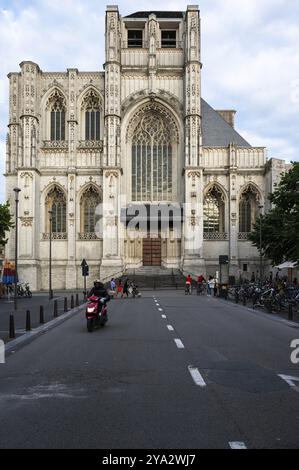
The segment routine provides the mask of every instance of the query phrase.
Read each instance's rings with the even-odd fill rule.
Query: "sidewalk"
[[[85,303],[84,302],[82,291],[61,291],[57,292],[54,292],[54,298],[50,302],[47,292],[42,292],[34,293],[32,299],[24,298],[18,298],[18,310],[14,312],[14,301],[13,297],[10,301],[7,299],[0,299],[0,338],[6,342],[9,341],[9,320],[10,314],[14,314],[15,329],[16,337],[25,333],[26,325],[26,311],[29,310],[31,314],[31,327],[34,328],[40,326],[40,306],[44,306],[44,319],[45,323],[48,322],[54,318],[54,301],[57,300],[58,306],[58,315],[61,315],[64,311],[64,298],[68,298],[68,310],[71,306],[71,296],[74,295],[74,306],[76,306],[76,294],[79,293],[79,304]]]

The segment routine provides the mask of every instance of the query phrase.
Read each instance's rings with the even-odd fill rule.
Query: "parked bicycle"
[[[228,299],[237,302],[235,303],[252,304],[253,309],[262,308],[269,312],[275,312],[279,313],[288,310],[291,304],[294,312],[299,313],[299,286],[287,286],[283,284],[278,284],[274,285],[271,283],[258,284],[260,283],[244,283],[243,285],[230,287],[228,291]]]

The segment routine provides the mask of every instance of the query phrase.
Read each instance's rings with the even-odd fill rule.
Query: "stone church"
[[[201,96],[201,26],[198,5],[189,5],[186,11],[141,11],[122,17],[117,6],[107,6],[105,43],[106,57],[103,71],[81,72],[75,69],[55,73],[42,71],[37,64],[27,61],[21,63],[19,72],[9,74],[10,87],[9,132],[7,138],[6,175],[7,198],[13,211],[15,206],[13,188],[20,187],[19,220],[19,275],[21,280],[30,282],[33,289],[48,289],[50,227],[52,234],[52,268],[54,289],[82,287],[81,261],[86,258],[90,268],[90,282],[99,275],[103,280],[143,266],[152,266],[155,270],[176,269],[188,273],[210,275],[219,270],[219,255],[228,255],[229,264],[226,275],[249,277],[259,271],[259,254],[247,239],[260,212],[269,209],[267,195],[286,167],[284,160],[267,160],[265,148],[253,147],[235,130],[235,110],[214,110]],[[159,216],[154,235],[151,230],[152,214],[171,206],[166,229]],[[12,230],[6,254],[7,259],[14,260],[14,234]],[[141,207],[142,223],[131,226],[132,216]]]

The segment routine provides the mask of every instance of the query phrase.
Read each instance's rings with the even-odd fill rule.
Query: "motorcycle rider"
[[[88,298],[94,296],[98,297],[100,299],[105,298],[106,302],[110,300],[110,297],[107,290],[102,282],[98,279],[94,281],[94,286],[90,291],[88,295]],[[100,310],[99,307],[99,305],[100,303],[98,301],[98,314]]]

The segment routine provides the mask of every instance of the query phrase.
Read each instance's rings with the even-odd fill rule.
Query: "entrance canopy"
[[[293,262],[286,261],[288,262],[285,262],[279,265],[280,266],[276,266],[274,267],[281,270],[284,269],[296,269],[297,267],[297,263]]]

